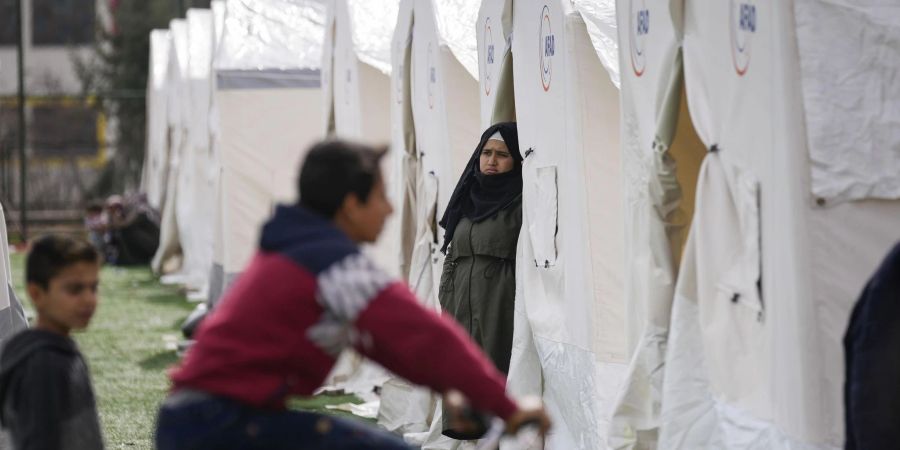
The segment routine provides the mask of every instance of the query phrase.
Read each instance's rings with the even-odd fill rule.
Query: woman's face
[[[515,161],[504,141],[490,139],[483,147],[480,158],[480,170],[485,175],[495,175],[505,173],[513,170]]]

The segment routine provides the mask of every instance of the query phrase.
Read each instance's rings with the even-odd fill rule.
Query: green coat
[[[440,282],[439,297],[442,308],[456,319],[490,358],[498,369],[504,374],[508,372],[512,347],[515,292],[516,287],[515,274],[516,251],[519,233],[522,223],[522,205],[520,195],[512,204],[495,215],[479,223],[463,218],[457,225],[447,253]]]

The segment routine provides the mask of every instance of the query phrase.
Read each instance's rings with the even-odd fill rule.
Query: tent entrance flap
[[[403,254],[401,265],[401,272],[409,280],[412,256],[418,227],[416,217],[417,187],[421,166],[417,149],[415,122],[412,109],[412,70],[412,49],[411,40],[406,40],[407,44],[403,52],[403,62],[399,69],[400,85],[402,92],[402,99],[398,99],[401,109],[403,153],[401,157],[401,166],[400,170],[403,175],[403,202],[401,230],[401,246]]]
[[[488,0],[481,3],[476,30],[478,50],[481,115],[481,127],[486,128],[494,123],[516,121],[513,75],[512,34],[512,0]]]
[[[680,195],[676,205],[666,216],[667,232],[676,272],[683,253],[691,223],[693,217],[697,183],[701,165],[708,151],[698,136],[688,111],[687,99],[683,79],[678,86],[680,93],[678,104],[678,114],[675,123],[674,136],[666,153],[673,162],[674,173]]]
[[[491,119],[492,124],[495,123],[516,121],[516,110],[514,90],[513,60],[513,56],[512,52],[507,52],[504,57],[500,73],[500,79],[497,84]]]

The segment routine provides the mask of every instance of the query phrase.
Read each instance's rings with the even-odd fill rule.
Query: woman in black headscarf
[[[515,294],[515,263],[517,242],[522,222],[522,156],[519,150],[516,123],[508,122],[493,125],[484,132],[478,145],[462,174],[440,223],[446,231],[443,250],[446,258],[440,282],[439,297],[443,309],[457,320],[481,347],[501,372],[507,373],[510,361],[513,332],[513,317]],[[471,439],[479,437],[457,432],[449,428],[445,419],[444,434],[455,439]]]

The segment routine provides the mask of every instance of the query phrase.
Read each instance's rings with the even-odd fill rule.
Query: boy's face
[[[98,301],[99,267],[98,263],[78,262],[63,269],[58,275],[51,279],[46,289],[35,283],[29,283],[28,291],[38,313],[38,328],[44,329],[67,335],[69,331],[83,329],[87,327],[95,311]]]
[[[351,239],[357,242],[375,242],[382,230],[387,217],[394,211],[387,197],[383,183],[380,176],[370,193],[366,202],[362,203],[355,195],[351,194],[346,198],[341,213],[347,218],[346,223]]]

